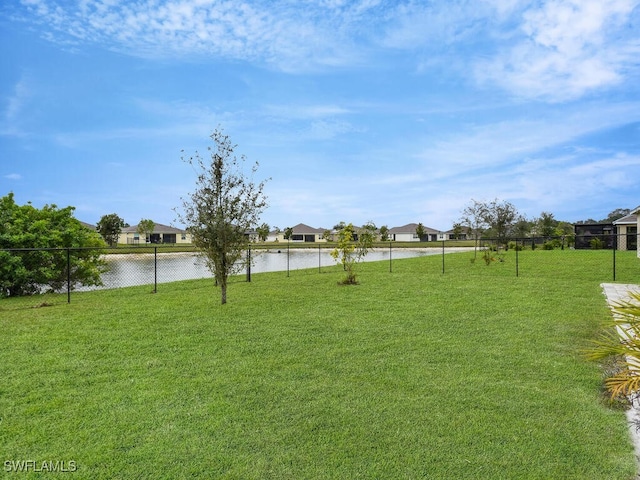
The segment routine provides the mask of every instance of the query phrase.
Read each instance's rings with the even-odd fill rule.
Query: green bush
[[[0,199],[0,250],[0,290],[0,298],[7,297],[31,295],[48,291],[58,291],[71,281],[71,287],[78,285],[102,285],[100,274],[106,270],[106,264],[101,258],[101,248],[106,245],[97,233],[86,228],[73,216],[74,207],[59,208],[55,205],[46,205],[40,210],[29,204],[20,206],[15,203],[13,192]]]
[[[518,242],[513,241],[508,243],[508,248],[506,249],[510,250],[512,249],[516,251],[522,251],[524,250],[524,246],[521,244],[516,243]]]

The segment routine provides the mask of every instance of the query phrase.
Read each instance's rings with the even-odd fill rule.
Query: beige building
[[[290,241],[293,242],[319,242],[326,241],[323,237],[325,230],[323,229],[311,227],[305,224],[300,223],[292,227],[292,235]],[[267,238],[267,242],[288,242],[284,237],[285,233],[284,229],[281,231],[277,231],[270,232]]]
[[[613,222],[614,227],[616,228],[617,242],[616,248],[619,250],[637,250],[640,257],[640,250],[638,244],[638,237],[640,218],[640,207],[638,207],[629,214]]]
[[[391,240],[401,242],[437,241],[441,232],[430,227],[423,226],[424,231],[424,235],[421,239],[417,233],[418,225],[417,223],[411,223],[406,225],[398,227],[394,227],[389,230],[388,235]]]
[[[135,245],[140,244],[191,244],[191,235],[184,230],[173,227],[155,223],[153,232],[149,235],[143,235],[138,232],[138,225],[123,228],[119,236],[118,243],[123,244]]]

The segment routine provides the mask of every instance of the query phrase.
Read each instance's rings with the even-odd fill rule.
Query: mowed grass
[[[0,461],[76,461],[77,471],[64,475],[77,478],[178,478],[283,479],[318,478],[543,479],[631,479],[636,468],[623,411],[610,408],[602,395],[602,368],[585,360],[582,353],[610,315],[599,284],[610,279],[585,253],[606,256],[604,252],[520,252],[521,275],[515,278],[512,251],[498,264],[470,263],[470,253],[447,255],[444,276],[441,256],[394,261],[392,274],[387,261],[360,265],[360,286],[338,286],[340,269],[254,275],[250,284],[236,277],[229,287],[229,304],[222,306],[211,281],[191,281],[162,286],[155,295],[146,287],[74,294],[69,306],[65,296],[51,298],[52,307],[32,308],[33,299],[2,300],[0,306],[3,339],[0,349]],[[629,254],[619,258],[632,278],[640,260]]]

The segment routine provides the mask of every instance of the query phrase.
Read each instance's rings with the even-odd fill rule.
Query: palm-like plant
[[[596,341],[595,347],[588,353],[588,357],[593,360],[600,360],[613,358],[618,360],[620,367],[605,379],[605,386],[612,399],[621,398],[626,398],[632,401],[640,397],[640,292],[629,292],[629,300],[615,304],[612,309],[614,313],[612,322],[613,330],[603,334],[600,340]]]

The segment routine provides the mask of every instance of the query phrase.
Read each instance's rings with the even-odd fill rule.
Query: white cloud
[[[349,122],[337,120],[318,120],[313,122],[312,123],[310,129],[310,136],[314,139],[321,139],[325,140],[354,131],[354,127]]]
[[[606,88],[620,83],[640,52],[640,42],[637,31],[633,27],[634,10],[639,2],[635,0],[551,0],[530,8],[522,14],[518,35],[510,39],[511,45],[505,48],[493,59],[476,61],[474,72],[478,81],[495,83],[520,96],[559,101],[575,99],[598,89]]]
[[[97,2],[81,1],[78,8],[62,7],[49,0],[22,2],[27,10],[26,21],[38,23],[45,30],[43,34],[48,39],[64,44],[99,43],[110,49],[141,57],[177,57],[212,56],[262,62],[290,71],[304,70],[320,65],[346,65],[355,60],[358,54],[350,47],[350,41],[343,33],[344,26],[357,14],[362,14],[374,6],[364,2],[346,9],[337,4],[318,6],[308,5],[304,8],[290,3],[274,3],[260,0],[244,2],[221,0],[167,0],[163,1],[143,0],[139,2]]]
[[[431,2],[409,2],[405,4],[401,4],[394,10],[388,13],[388,18],[381,44],[387,47],[412,50],[426,46],[431,46],[436,49],[453,44],[474,36],[482,26],[480,20],[486,19],[489,12],[485,5],[479,2],[462,0],[435,3]]]
[[[14,93],[9,99],[5,115],[7,121],[15,121],[21,111],[26,99],[31,95],[25,79],[21,79],[14,87]]]
[[[177,58],[220,57],[261,63],[291,73],[375,63],[377,58],[384,60],[389,52],[402,51],[411,52],[418,71],[452,69],[469,72],[480,84],[497,85],[518,96],[556,101],[570,100],[624,81],[640,52],[637,24],[639,15],[638,0],[550,0],[533,3],[522,0],[455,0],[444,2],[418,2],[406,0],[391,4],[377,0],[350,2],[339,0],[321,0],[302,2],[272,2],[265,0],[238,2],[227,0],[142,0],[138,2],[80,1],[77,9],[49,0],[29,0],[21,3],[29,14],[22,14],[27,21],[39,24],[45,37],[66,44],[98,43],[110,49],[136,56]],[[373,52],[377,46],[384,46],[383,51]]]
[[[4,176],[5,179],[12,180],[16,180],[14,181],[21,180],[23,176],[17,173],[12,173]]]

